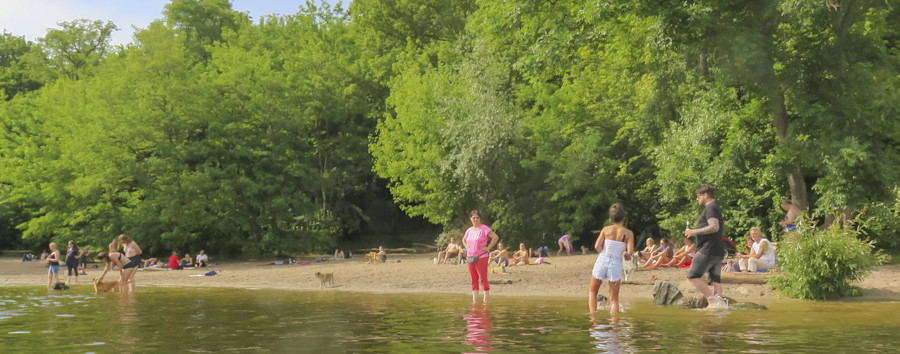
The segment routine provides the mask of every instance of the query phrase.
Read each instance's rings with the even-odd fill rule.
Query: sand
[[[466,265],[435,265],[430,256],[418,254],[390,255],[387,264],[367,264],[361,256],[343,260],[331,260],[306,264],[272,265],[273,261],[244,261],[236,262],[211,258],[211,267],[180,270],[143,269],[136,274],[137,292],[141,287],[154,286],[248,288],[324,291],[346,291],[388,293],[442,293],[471,295],[470,280]],[[597,254],[574,255],[548,257],[550,264],[506,268],[509,274],[490,274],[491,296],[538,297],[553,297],[586,300],[591,269]],[[672,282],[687,295],[699,294],[685,279],[687,269],[641,268],[635,271],[633,282],[622,284],[620,295],[624,304],[633,301],[652,299],[654,277]],[[775,301],[791,301],[779,298],[777,292],[765,285],[766,274],[723,273],[724,294],[739,301],[749,301],[763,304]],[[900,301],[900,265],[887,265],[878,268],[856,284],[863,289],[863,297],[842,299],[850,301]],[[8,251],[0,260],[0,286],[28,286],[47,285],[47,269],[39,262],[21,262],[21,256],[14,256]],[[314,272],[334,272],[335,287],[322,289]],[[75,286],[92,287],[91,280],[102,272],[101,264],[99,269],[88,269]],[[118,279],[118,271],[107,274],[106,279]],[[196,276],[215,270],[216,276]],[[65,282],[65,267],[61,267],[61,280]],[[609,292],[605,283],[601,289],[602,295]]]

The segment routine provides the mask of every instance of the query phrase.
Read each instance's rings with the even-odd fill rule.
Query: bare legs
[[[609,298],[610,308],[610,314],[615,317],[619,311],[619,292],[621,281],[617,281],[615,282],[609,282],[610,294]]]
[[[472,293],[472,303],[475,304],[477,303],[478,294],[478,290],[473,290]],[[483,304],[487,304],[488,303],[489,291],[484,291],[483,294]]]
[[[615,317],[619,311],[619,292],[621,284],[620,280],[615,282],[609,282],[610,293],[609,296],[610,314]],[[592,277],[591,279],[589,291],[589,309],[592,316],[597,310],[597,301],[599,289],[603,281]]]
[[[592,277],[591,280],[589,290],[589,309],[591,314],[595,313],[597,309],[597,297],[599,289],[602,284],[602,281],[598,279]]]

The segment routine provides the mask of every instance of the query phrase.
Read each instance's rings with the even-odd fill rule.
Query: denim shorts
[[[60,266],[58,265],[50,265],[49,268],[49,273],[47,274],[58,274]]]

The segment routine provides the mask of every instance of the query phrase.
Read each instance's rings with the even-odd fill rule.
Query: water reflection
[[[593,314],[591,318],[592,326],[589,330],[590,335],[593,339],[591,343],[595,349],[612,352],[623,352],[625,351],[622,343],[624,328],[620,327],[618,316],[609,317],[606,323],[598,317]]]
[[[473,304],[470,308],[469,313],[463,316],[467,323],[466,344],[475,346],[477,351],[484,352],[491,351],[491,335],[492,327],[487,305],[483,304]]]

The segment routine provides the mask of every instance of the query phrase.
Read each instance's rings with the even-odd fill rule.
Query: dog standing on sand
[[[320,272],[316,272],[315,275],[320,281],[320,288],[324,289],[326,283],[328,283],[330,287],[334,287],[334,281],[333,272],[326,273]]]
[[[640,252],[635,252],[632,256],[630,260],[625,260],[623,254],[623,281],[628,282],[626,281],[631,281],[634,272],[638,266],[638,260],[640,257]]]
[[[108,292],[112,290],[117,293],[119,292],[118,280],[105,281],[99,280],[97,278],[93,278],[93,282],[95,291],[95,294],[103,293]]]

